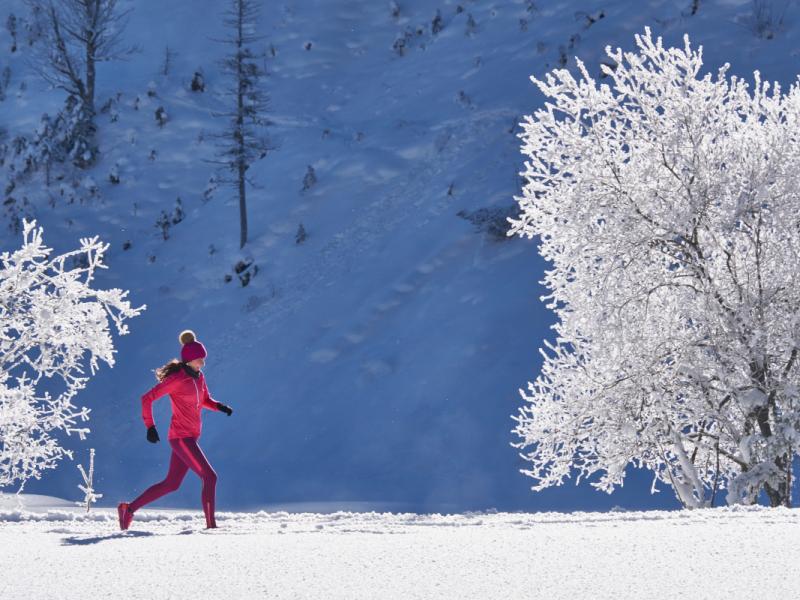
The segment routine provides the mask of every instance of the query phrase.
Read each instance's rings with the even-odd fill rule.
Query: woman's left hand
[[[226,415],[231,416],[233,411],[234,410],[230,407],[220,402],[217,402],[217,406],[218,410],[225,413]]]

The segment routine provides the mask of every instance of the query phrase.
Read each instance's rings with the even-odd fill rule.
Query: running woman
[[[127,530],[137,510],[163,496],[178,489],[190,468],[202,479],[201,499],[207,528],[216,528],[215,515],[215,491],[217,476],[197,443],[201,430],[201,412],[203,408],[222,412],[230,416],[233,412],[231,408],[211,398],[202,371],[208,353],[190,329],[180,333],[179,340],[182,345],[181,360],[174,359],[155,371],[158,384],[142,396],[142,415],[147,431],[147,441],[157,443],[160,439],[152,416],[152,403],[159,398],[168,394],[172,402],[172,418],[168,434],[168,438],[172,451],[169,469],[165,479],[147,489],[132,502],[118,504],[119,525],[122,530]]]

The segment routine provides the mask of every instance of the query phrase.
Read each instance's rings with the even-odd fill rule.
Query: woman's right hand
[[[147,434],[147,440],[152,443],[157,443],[160,439],[157,431],[155,425],[148,427]]]

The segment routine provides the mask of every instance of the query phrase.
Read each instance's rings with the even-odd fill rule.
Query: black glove
[[[159,436],[155,426],[150,426],[147,431],[147,440],[152,443],[156,443],[159,442]]]
[[[218,402],[217,403],[217,407],[219,411],[224,412],[227,416],[231,416],[233,411],[230,407],[222,403]]]

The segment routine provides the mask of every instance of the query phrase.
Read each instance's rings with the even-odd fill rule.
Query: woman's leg
[[[202,490],[201,499],[208,529],[216,527],[215,516],[215,491],[217,476],[198,444],[196,438],[182,438],[173,442],[178,442],[173,446],[174,450],[179,456],[202,480]]]
[[[174,442],[177,440],[170,440],[172,451],[169,468],[166,478],[160,482],[155,484],[146,490],[129,505],[129,509],[133,512],[163,496],[178,489],[189,468],[177,451]]]

